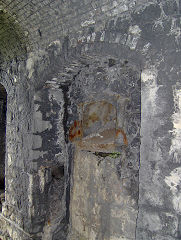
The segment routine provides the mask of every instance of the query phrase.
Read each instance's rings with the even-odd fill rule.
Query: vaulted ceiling
[[[164,0],[113,0],[115,1],[107,0],[103,0],[99,1],[95,0],[0,0],[0,60],[4,59],[5,60],[18,56],[24,56],[27,51],[35,51],[38,49],[43,49],[49,45],[53,41],[62,39],[68,35],[72,42],[84,41],[83,37],[93,33],[104,31],[108,20],[115,19],[122,15],[123,15],[126,20],[126,16],[136,9],[141,9],[148,4],[158,4],[161,2],[165,5],[164,8],[165,13],[169,15],[175,12],[177,7],[175,1],[168,0],[168,4],[166,4]],[[157,12],[148,14],[154,15]]]
[[[100,5],[99,1],[88,1],[54,0],[0,0],[0,47],[1,57],[7,56],[12,57],[12,55],[21,55],[24,50],[25,45],[29,50],[43,48],[53,41],[67,35],[72,29],[80,26],[82,19],[90,19],[97,11],[98,6],[100,11],[102,4]]]
[[[92,31],[101,31],[105,26],[106,20],[132,10],[136,7],[148,2],[148,0],[137,0],[133,1],[127,0],[123,1],[119,0],[114,1],[106,0],[99,1],[95,0],[0,0],[0,53],[1,59],[11,58],[14,56],[20,56],[24,55],[24,52],[34,50],[41,49],[47,46],[53,41],[63,38],[68,35],[77,40],[79,36],[83,36],[85,32]],[[92,26],[92,30],[88,27]]]

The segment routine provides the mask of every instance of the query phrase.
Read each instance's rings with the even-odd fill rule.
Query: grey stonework
[[[7,99],[6,101],[7,96],[6,95],[6,91],[5,89],[1,84],[0,89],[0,94],[1,92],[0,101],[0,135],[0,140],[1,138],[0,146],[0,177],[1,175],[0,182],[0,189],[2,190],[4,187],[5,163],[4,159],[5,157],[5,141],[6,123],[6,105]]]
[[[26,1],[0,1],[1,17],[8,16],[0,29],[1,33],[0,51],[1,55],[0,83],[5,87],[7,95],[6,133],[5,180],[5,199],[0,217],[0,238],[4,240],[62,240],[66,239],[73,240],[174,240],[181,238],[181,194],[180,190],[181,178],[180,160],[181,156],[180,144],[181,134],[181,73],[180,69],[181,49],[181,28],[180,23],[181,3],[177,0],[164,0],[110,1],[106,0],[96,1],[64,1],[60,0]],[[13,20],[17,27],[11,36],[20,36],[13,48],[4,43],[6,38],[12,30],[8,27]],[[103,124],[105,116],[109,117],[107,123]],[[105,109],[112,109],[108,115]],[[102,152],[98,144],[102,144]]]

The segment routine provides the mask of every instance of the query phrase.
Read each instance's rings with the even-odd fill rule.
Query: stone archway
[[[4,201],[5,183],[5,155],[6,149],[5,151],[6,141],[6,118],[7,100],[7,94],[6,90],[2,84],[0,84],[0,140],[1,138],[0,145],[0,210],[2,206],[2,202]]]
[[[141,111],[140,107],[141,101],[140,73],[134,65],[126,62],[120,58],[110,58],[110,56],[97,58],[96,63],[89,61],[89,65],[85,68],[81,70],[72,83],[70,89],[72,116],[70,120],[71,125],[69,135],[69,140],[75,145],[75,154],[73,158],[72,180],[70,206],[70,218],[71,228],[69,236],[71,240],[78,239],[90,239],[88,240],[102,239],[106,240],[115,239],[120,235],[119,239],[134,239],[136,226],[136,222],[138,211],[138,188],[140,137],[140,117]]]

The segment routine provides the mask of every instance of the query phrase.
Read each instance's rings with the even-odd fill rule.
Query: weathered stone
[[[0,26],[0,82],[6,90],[7,96],[6,129],[6,137],[4,127],[0,124],[0,150],[5,149],[6,153],[0,151],[0,159],[4,159],[5,165],[0,163],[0,177],[3,181],[5,172],[5,200],[2,204],[2,212],[0,216],[0,237],[4,240],[57,240],[61,239],[80,240],[131,240],[175,240],[181,238],[180,178],[181,100],[180,91],[180,61],[181,57],[180,50],[180,19],[181,5],[179,0],[135,0],[116,1],[76,0],[71,1],[53,0],[37,0],[27,1],[7,0],[0,2]],[[2,112],[4,103],[0,84],[0,123],[5,116]]]

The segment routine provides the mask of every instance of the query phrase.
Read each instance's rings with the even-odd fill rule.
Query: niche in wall
[[[139,167],[141,107],[141,94],[140,73],[135,66],[127,61],[116,60],[112,58],[94,58],[94,62],[88,62],[85,68],[82,68],[72,83],[69,93],[70,97],[68,125],[70,126],[69,133],[70,146],[72,146],[74,153],[72,160],[72,181],[70,197],[70,228],[69,237],[71,240],[76,239],[119,239],[134,239],[135,235],[136,223],[138,211]]]
[[[5,89],[3,85],[1,83],[0,86],[0,211],[1,209],[3,200],[4,202],[5,184],[5,152],[6,152],[5,148],[6,144],[5,145],[6,139],[6,120],[7,98],[7,94]]]

